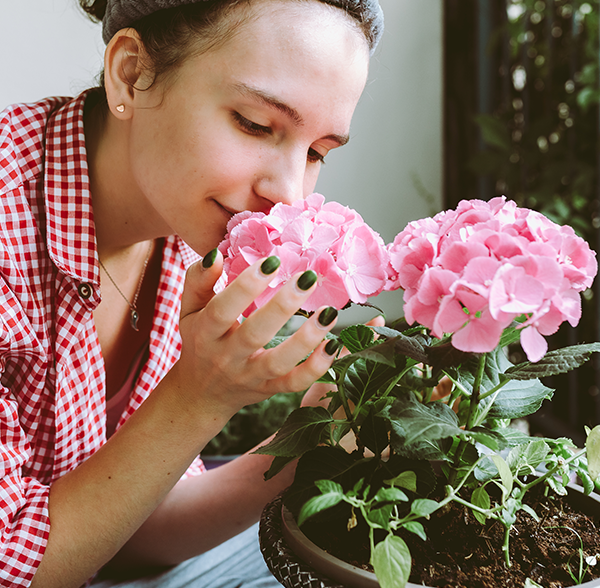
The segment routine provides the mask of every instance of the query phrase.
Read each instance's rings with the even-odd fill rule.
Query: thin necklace
[[[139,321],[139,314],[136,306],[149,261],[152,249],[153,241],[151,240],[149,244],[147,255],[143,267],[142,271],[133,300],[130,302],[120,289],[100,259],[98,260],[100,265],[118,292],[128,305],[130,309],[130,324],[133,330],[139,331],[138,323]]]

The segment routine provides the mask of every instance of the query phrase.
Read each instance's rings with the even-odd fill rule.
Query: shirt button
[[[80,283],[77,288],[79,296],[84,299],[89,299],[93,293],[93,289],[91,285],[87,283]]]

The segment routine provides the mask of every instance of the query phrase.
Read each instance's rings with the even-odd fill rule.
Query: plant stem
[[[346,417],[349,422],[353,432],[358,440],[359,436],[359,432],[354,420],[354,416],[350,407],[344,388],[344,382],[347,372],[347,367],[342,374],[338,375],[336,382],[338,391],[340,398]]]
[[[543,475],[538,477],[531,482],[523,486],[521,491],[521,495],[523,495],[529,490],[536,485],[543,482],[549,478],[566,465],[574,461],[586,453],[586,449],[582,449],[582,450],[574,454],[569,458],[565,459],[562,463],[557,465],[553,468],[549,470]]]
[[[467,431],[471,429],[476,419],[478,406],[480,401],[480,392],[486,361],[486,353],[480,355],[479,362],[470,398],[468,415],[465,427]],[[469,441],[461,439],[456,451],[449,477],[450,484],[454,486],[458,472],[458,468]]]
[[[511,527],[505,527],[504,540],[502,550],[504,551],[505,561],[506,567],[510,568],[512,566],[512,562],[510,560],[509,546],[510,532]]]

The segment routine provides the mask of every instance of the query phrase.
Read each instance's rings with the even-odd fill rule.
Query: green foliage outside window
[[[489,50],[499,57],[499,79],[501,102],[494,113],[475,116],[485,147],[469,161],[469,168],[478,175],[492,177],[496,182],[496,193],[504,193],[521,205],[538,210],[560,224],[569,224],[582,236],[594,244],[594,231],[600,227],[600,214],[596,200],[598,169],[598,105],[600,101],[598,32],[599,0],[506,0],[506,22],[497,28],[490,42]]]

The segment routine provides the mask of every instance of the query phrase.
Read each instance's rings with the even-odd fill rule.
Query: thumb
[[[382,315],[378,315],[365,324],[367,325],[365,326],[369,326],[378,327],[385,326],[385,320],[383,316]]]
[[[216,248],[206,255],[202,260],[195,263],[188,268],[186,275],[181,304],[180,320],[192,313],[202,310],[215,295],[214,286],[222,273],[223,267],[223,258],[221,253]]]

